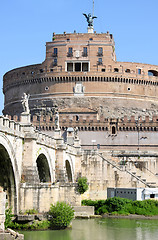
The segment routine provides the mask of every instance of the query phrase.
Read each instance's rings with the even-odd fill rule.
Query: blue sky
[[[58,33],[67,32],[72,32],[75,30],[78,32],[87,32],[87,23],[82,13],[87,13],[92,12],[92,0],[82,0],[78,1],[72,0],[7,0],[1,0],[0,5],[0,78],[0,87],[2,90],[3,84],[3,76],[5,72],[17,67],[39,63],[45,59],[45,42],[51,41],[53,31],[54,32]],[[158,65],[158,30],[158,15],[157,11],[158,7],[158,0],[134,0],[130,1],[120,0],[113,0],[109,1],[105,0],[95,0],[95,15],[98,17],[95,21],[95,30],[99,33],[108,31],[113,34],[116,46],[117,61],[126,61],[148,63]],[[0,115],[3,108],[3,94],[1,89],[0,96]]]

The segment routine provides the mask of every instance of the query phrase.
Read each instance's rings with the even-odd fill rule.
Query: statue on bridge
[[[22,101],[21,100],[24,112],[29,114],[30,112],[29,105],[28,101],[30,96],[28,93],[28,96],[25,92],[24,94],[23,92]]]
[[[59,114],[58,109],[56,109],[55,116],[55,129],[58,130],[60,129],[59,124]]]

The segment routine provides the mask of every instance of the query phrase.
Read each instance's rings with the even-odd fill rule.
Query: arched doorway
[[[67,176],[69,182],[72,182],[72,173],[70,164],[68,160],[66,160],[65,164],[66,168],[66,172]]]
[[[44,154],[40,154],[38,157],[36,162],[37,164],[38,171],[40,182],[51,182],[51,178],[50,171],[47,159],[45,155]]]
[[[11,160],[9,155],[5,147],[1,144],[0,145],[0,185],[6,193],[7,203],[8,203],[8,207],[12,207],[14,213],[18,212],[17,211],[17,197],[15,181],[15,177]]]
[[[112,126],[112,135],[116,134],[116,130],[115,126]]]

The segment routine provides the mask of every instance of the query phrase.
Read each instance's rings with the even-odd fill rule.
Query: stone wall
[[[21,184],[20,191],[20,210],[23,212],[30,209],[34,209],[39,210],[37,211],[41,213],[44,212],[48,212],[51,204],[55,204],[58,201],[64,201],[74,206],[80,206],[81,204],[81,196],[77,193],[76,189],[76,185],[71,183],[60,184],[58,183],[52,185],[51,183],[45,184],[42,184],[42,183],[35,186],[33,185]]]
[[[6,198],[6,193],[2,190],[4,189],[0,187],[0,232],[3,231],[4,231],[4,227],[5,217],[5,212]]]

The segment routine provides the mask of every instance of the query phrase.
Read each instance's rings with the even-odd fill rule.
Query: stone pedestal
[[[89,26],[88,29],[87,27],[88,33],[94,33],[94,29],[93,26]]]
[[[19,121],[23,124],[30,124],[31,123],[30,114],[26,112],[23,112],[21,115],[21,121]]]
[[[61,132],[60,127],[59,129],[55,129],[54,138],[57,139],[61,138]]]

